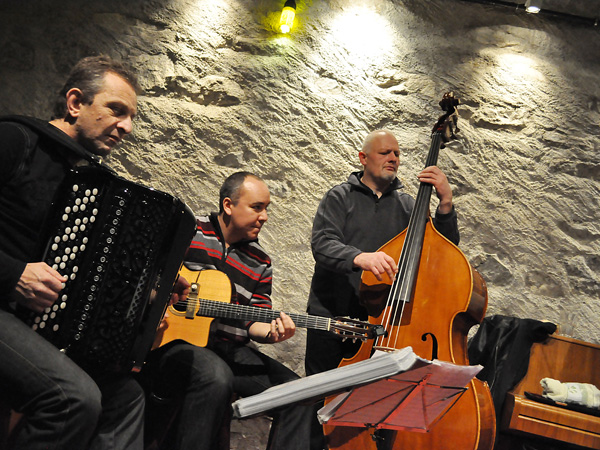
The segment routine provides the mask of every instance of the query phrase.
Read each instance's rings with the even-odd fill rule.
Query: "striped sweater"
[[[219,270],[227,274],[234,288],[234,296],[231,303],[254,306],[264,308],[271,308],[272,270],[270,258],[256,240],[239,242],[231,245],[227,248],[219,225],[217,213],[213,213],[209,216],[198,217],[196,234],[185,257],[184,265],[190,270],[214,269]],[[215,338],[238,342],[242,344],[249,341],[248,328],[252,322],[237,320],[223,319],[218,321],[216,334]]]

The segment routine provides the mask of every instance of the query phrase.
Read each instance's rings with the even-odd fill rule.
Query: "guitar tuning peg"
[[[342,340],[342,342],[345,342],[347,339],[347,337],[343,337]]]

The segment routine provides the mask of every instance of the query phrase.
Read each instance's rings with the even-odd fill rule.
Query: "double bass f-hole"
[[[424,342],[427,342],[428,337],[430,336],[432,341],[431,358],[429,359],[433,360],[438,359],[438,341],[434,334],[429,332],[422,335],[420,339]]]

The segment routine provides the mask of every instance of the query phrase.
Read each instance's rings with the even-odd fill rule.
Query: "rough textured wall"
[[[402,152],[401,178],[410,194],[417,193],[416,173],[423,167],[431,128],[440,113],[437,102],[450,89],[462,98],[460,138],[441,153],[439,164],[453,185],[462,235],[460,248],[488,282],[489,312],[559,322],[562,309],[575,311],[575,336],[600,344],[599,318],[600,264],[600,47],[599,30],[517,12],[511,8],[486,6],[453,0],[340,0],[299,2],[295,29],[289,37],[275,34],[272,24],[283,2],[272,0],[145,0],[100,2],[31,0],[0,3],[0,113],[17,113],[48,117],[52,95],[61,86],[68,68],[83,55],[103,53],[128,60],[139,72],[144,90],[139,99],[139,115],[134,134],[109,161],[123,176],[181,196],[198,214],[213,210],[221,180],[236,170],[251,170],[266,179],[273,193],[269,221],[260,238],[274,260],[274,299],[277,309],[304,312],[313,263],[309,242],[313,215],[324,192],[359,167],[356,153],[366,133],[382,126],[397,132]],[[304,332],[294,339],[269,349],[292,367],[302,374]]]

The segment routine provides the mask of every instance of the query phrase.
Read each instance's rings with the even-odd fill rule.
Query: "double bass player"
[[[379,281],[385,273],[392,279],[397,269],[395,260],[385,253],[376,250],[407,227],[414,204],[414,198],[402,191],[403,186],[397,177],[399,162],[399,145],[391,131],[381,129],[371,132],[366,138],[358,155],[363,170],[350,174],[348,180],[330,189],[321,200],[313,224],[311,244],[315,265],[310,291],[307,310],[309,314],[329,317],[346,316],[366,320],[368,313],[359,303],[359,291],[361,271],[370,271]],[[308,330],[305,361],[306,374],[311,375],[338,367],[342,359],[356,353],[360,344],[317,330]],[[439,202],[433,221],[435,228],[455,245],[459,243],[459,234],[456,214],[452,201],[452,191],[445,175],[437,166],[429,166],[417,175],[419,182],[432,184],[435,189]],[[311,449],[318,450],[325,448],[322,428],[316,418],[317,404],[311,434]]]

